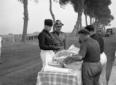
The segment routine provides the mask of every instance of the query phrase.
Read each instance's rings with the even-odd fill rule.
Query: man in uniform
[[[65,45],[66,41],[65,42],[66,36],[65,35],[61,30],[63,25],[64,25],[60,20],[56,20],[55,24],[54,25],[54,29],[52,33],[53,36],[57,44],[57,46],[62,47],[60,48],[65,49],[66,47],[66,43]]]

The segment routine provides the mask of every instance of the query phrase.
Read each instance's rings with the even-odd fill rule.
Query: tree
[[[22,41],[25,42],[27,33],[28,23],[29,18],[28,15],[28,0],[17,0],[19,1],[23,4],[24,12],[24,19],[23,30],[22,37]],[[38,0],[35,0],[36,3]]]
[[[85,17],[85,22],[87,26],[88,24],[87,17],[87,13],[85,11],[84,13]]]
[[[52,0],[49,0],[50,5],[49,10],[50,8],[50,13],[52,17],[53,21],[54,24],[55,20],[55,16],[52,9]]]
[[[26,37],[27,33],[28,21],[28,0],[18,0],[23,3],[24,13],[24,21],[23,28],[22,41],[25,42]]]
[[[98,18],[99,25],[100,24],[105,26],[108,25],[111,21],[112,19],[113,21],[113,15],[112,17],[111,12],[109,8],[107,7],[103,7],[105,8],[101,8],[101,11],[103,12],[97,12],[96,14],[96,18]]]
[[[67,5],[65,4],[71,3],[74,9],[74,11],[78,13],[78,15],[77,19],[76,24],[73,31],[71,32],[75,34],[76,34],[78,30],[82,28],[82,17],[81,19],[82,15],[82,14],[84,10],[84,1],[86,0],[59,0],[60,5]]]
[[[50,8],[49,6],[50,13],[52,17],[53,20],[53,26],[54,25],[55,21],[55,16],[52,9],[52,0],[49,0],[50,6],[49,4]],[[53,27],[53,31],[54,30],[54,26]]]
[[[111,0],[86,0],[84,4],[86,5],[86,7],[85,11],[87,15],[91,17],[91,19],[94,18],[95,20],[95,22],[94,22],[97,26],[98,28],[99,25],[103,25],[104,26],[108,24],[109,22],[110,24],[110,22],[113,18],[112,14],[111,16],[111,10],[110,12],[109,5],[111,4]]]
[[[111,21],[110,17],[106,17],[106,15],[107,14],[109,16],[113,16],[111,14],[108,6],[111,4],[111,0],[59,0],[60,5],[62,5],[62,6],[67,4],[70,3],[71,3],[74,9],[74,11],[78,13],[78,16],[76,24],[72,33],[77,33],[77,32],[82,26],[81,21],[82,21],[81,17],[83,12],[85,14],[86,26],[88,24],[87,21],[87,16],[91,17],[90,18],[90,24],[97,23],[99,25],[98,23],[103,24],[108,21]],[[105,17],[105,18],[102,18],[104,15]],[[104,23],[102,22],[100,21],[104,21],[104,22]],[[106,19],[107,20],[103,20],[105,19],[106,18]],[[102,12],[105,11],[104,13]],[[107,18],[109,18],[108,20]],[[105,9],[107,10],[104,10]]]

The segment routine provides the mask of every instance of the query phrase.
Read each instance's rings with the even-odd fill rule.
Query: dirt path
[[[25,63],[26,64],[21,64],[20,66],[9,69],[3,73],[2,74],[0,77],[1,81],[2,84],[0,84],[1,85],[28,85],[26,84],[30,85],[34,85],[36,83],[36,79],[37,73],[40,69],[41,68],[40,65],[41,67],[41,62],[38,62],[38,58],[37,60],[36,58],[32,60]]]
[[[0,65],[0,85],[35,85],[36,81],[37,72],[40,70],[41,66],[41,61],[39,57],[39,50],[37,46],[28,44],[14,44],[16,45],[5,46],[3,49],[3,54],[2,52],[3,58],[3,64]]]
[[[36,67],[39,67],[39,65],[42,63],[37,61],[39,60],[37,60],[36,59],[26,64],[22,65],[21,66],[10,69],[9,69],[5,72],[1,74],[4,76],[4,77],[16,75],[19,73],[24,73],[22,72],[27,71]],[[38,68],[38,69],[39,69],[40,68]]]

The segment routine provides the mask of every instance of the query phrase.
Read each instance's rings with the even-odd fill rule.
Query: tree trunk
[[[79,18],[77,16],[77,21],[72,32],[73,35],[76,35],[77,31],[79,27]],[[78,14],[78,16],[79,16],[79,15]]]
[[[88,25],[87,18],[87,14],[85,14],[85,19],[86,27]]]
[[[92,17],[90,15],[90,26],[92,23]]]
[[[93,16],[92,21],[93,25],[95,22],[95,18]]]
[[[80,22],[79,26],[80,24],[79,30],[82,29],[82,11],[79,18],[79,24]]]
[[[23,2],[24,10],[24,21],[23,28],[22,41],[25,42],[27,33],[28,23],[28,0],[24,0]]]
[[[94,25],[96,31],[99,25],[99,22],[97,18],[95,18],[95,20]]]
[[[78,29],[79,31],[82,27],[82,12],[78,12],[78,16],[76,24],[74,27],[73,32],[72,30],[73,35],[77,35]]]
[[[51,15],[53,20],[53,26],[54,25],[55,21],[55,16],[52,9],[52,0],[49,0],[50,6],[49,8],[50,12]],[[53,27],[53,31],[54,30],[54,26]]]

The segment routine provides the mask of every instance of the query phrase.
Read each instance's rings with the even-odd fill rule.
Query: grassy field
[[[41,60],[39,54],[40,51],[38,46],[37,43],[27,42],[29,43],[20,43],[8,44],[8,43],[3,45],[2,54],[3,63],[1,64],[0,65],[0,85],[36,85],[36,80],[38,71],[40,71],[42,64],[41,65]],[[114,66],[110,82],[110,85],[116,85],[115,79],[116,77],[116,66]],[[71,39],[70,42],[72,42]]]

